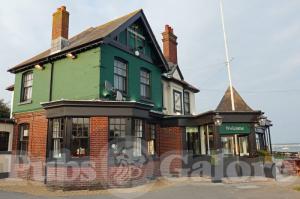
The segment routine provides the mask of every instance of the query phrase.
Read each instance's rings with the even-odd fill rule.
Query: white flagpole
[[[226,58],[226,62],[228,73],[229,82],[230,86],[231,98],[232,111],[235,111],[235,106],[233,90],[232,84],[231,73],[231,69],[229,57],[229,53],[228,49],[227,38],[225,27],[224,17],[223,8],[223,2],[224,1],[220,0],[220,8],[221,14],[222,24],[224,39],[225,50]]]

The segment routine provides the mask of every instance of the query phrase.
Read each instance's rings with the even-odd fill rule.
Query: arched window
[[[0,152],[8,151],[9,139],[9,132],[0,132]]]

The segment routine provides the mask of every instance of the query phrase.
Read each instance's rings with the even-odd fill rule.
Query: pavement
[[[140,198],[147,199],[192,199],[196,198],[207,199],[219,198],[226,199],[269,199],[295,199],[300,198],[300,192],[295,190],[294,187],[299,186],[300,188],[300,180],[298,177],[296,180],[290,181],[254,181],[244,182],[232,181],[224,183],[216,183],[214,184],[205,180],[190,180],[183,179],[161,180],[157,182],[150,183],[146,185],[134,188],[91,191],[51,191],[44,188],[46,187],[36,184],[27,184],[22,188],[20,182],[0,182],[0,199],[38,199],[42,198],[47,199],[104,199],[136,199]]]

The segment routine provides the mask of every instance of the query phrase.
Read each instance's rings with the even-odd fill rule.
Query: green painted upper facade
[[[163,69],[154,63],[158,58],[154,48],[151,44],[150,38],[140,20],[123,29],[113,40],[124,48],[123,49],[107,43],[100,44],[94,48],[78,53],[75,59],[64,57],[49,63],[43,64],[43,70],[35,68],[16,73],[14,94],[13,113],[33,111],[42,109],[41,103],[45,102],[61,100],[92,100],[96,99],[107,100],[115,100],[115,97],[109,96],[107,91],[104,85],[106,81],[114,86],[114,63],[117,58],[125,61],[127,65],[127,92],[124,94],[125,100],[130,101],[142,102],[154,105],[154,110],[162,111],[162,77]],[[22,81],[24,74],[29,71],[33,71],[32,90],[32,95],[31,100],[22,103],[22,89],[24,82]],[[146,99],[141,97],[140,78],[140,74],[141,70],[145,70],[149,72],[150,76],[150,96]],[[141,56],[135,55],[136,49],[140,52]],[[136,32],[140,36],[136,37]]]
[[[105,88],[104,89],[105,80],[113,84],[114,80],[114,59],[120,59],[124,60],[127,64],[128,69],[127,70],[128,75],[127,84],[127,93],[125,96],[127,101],[136,101],[153,104],[156,110],[162,110],[162,83],[161,76],[162,72],[160,68],[136,56],[127,53],[112,46],[108,45],[101,45],[101,60],[100,75],[101,89],[100,98],[106,98],[107,92]],[[150,72],[150,99],[145,99],[141,97],[140,90],[140,71],[145,69]]]
[[[100,47],[78,54],[76,59],[71,59],[65,58],[54,62],[53,67],[52,101],[64,99],[75,100],[83,100],[98,99],[100,91]],[[24,73],[29,72],[27,71],[16,73],[15,80],[13,111],[14,113],[38,110],[42,108],[41,103],[45,102],[49,102],[50,98],[51,70],[51,64],[49,63],[44,65],[44,70],[34,69],[36,68],[30,70],[33,71],[32,98],[29,102],[21,102],[22,77]]]

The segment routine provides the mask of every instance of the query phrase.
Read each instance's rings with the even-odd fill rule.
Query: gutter
[[[88,49],[90,49],[97,46],[98,45],[103,43],[103,39],[101,38],[100,40],[96,40],[86,44],[72,48],[63,50],[59,52],[52,55],[50,53],[49,55],[45,57],[27,64],[16,67],[11,68],[7,70],[7,72],[14,73],[16,73],[34,67],[34,65],[39,64],[44,64],[49,63],[49,59],[50,60],[54,61],[63,58],[61,57],[65,57],[65,54],[69,52],[73,53],[77,54],[76,53],[84,51]]]

